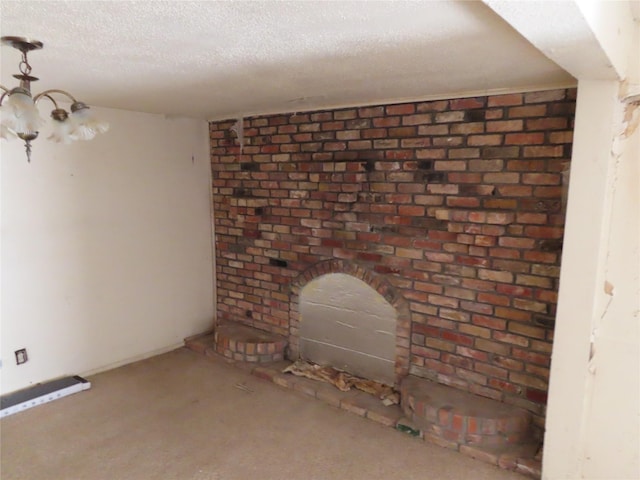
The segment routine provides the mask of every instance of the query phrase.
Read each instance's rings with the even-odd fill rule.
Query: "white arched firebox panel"
[[[303,289],[300,296],[300,357],[322,365],[330,365],[358,376],[393,385],[395,380],[396,328],[397,315],[395,309],[377,292],[363,281],[346,274],[336,273],[321,276],[308,283]]]

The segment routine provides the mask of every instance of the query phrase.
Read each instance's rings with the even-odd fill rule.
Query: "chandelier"
[[[38,137],[39,130],[45,123],[38,111],[37,106],[44,98],[54,104],[51,113],[53,130],[48,139],[60,143],[69,143],[76,140],[92,140],[97,133],[105,133],[109,127],[108,123],[99,120],[94,117],[86,104],[77,100],[70,94],[62,90],[54,89],[46,90],[33,96],[31,90],[31,83],[39,79],[30,75],[32,68],[27,59],[28,52],[41,49],[44,43],[38,41],[21,37],[1,36],[2,45],[8,45],[18,50],[23,54],[19,67],[20,73],[12,76],[20,81],[19,87],[8,89],[1,85],[2,93],[0,97],[0,138],[8,141],[17,137],[24,141],[28,163],[31,158],[31,142]],[[59,106],[54,97],[62,97],[70,104],[70,112]]]

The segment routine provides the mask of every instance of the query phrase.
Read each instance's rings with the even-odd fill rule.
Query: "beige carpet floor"
[[[183,348],[169,353],[90,377],[92,389],[7,417],[1,421],[1,479],[6,480],[101,480],[174,479],[178,480],[297,479],[320,479],[521,480],[525,478],[428,443],[252,376],[219,360],[212,360]]]

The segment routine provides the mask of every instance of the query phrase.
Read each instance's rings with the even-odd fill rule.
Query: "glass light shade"
[[[64,120],[53,120],[53,131],[46,139],[59,143],[69,144],[75,140],[72,135],[77,126],[74,123],[71,119],[72,118],[68,118]]]
[[[16,138],[16,136],[14,132],[13,132],[6,126],[5,126],[4,123],[0,124],[0,139],[7,140],[11,140]]]
[[[14,89],[9,95],[2,107],[2,124],[17,134],[32,134],[37,132],[44,122],[40,116],[31,96],[25,93],[23,89]]]
[[[71,134],[71,138],[75,140],[91,140],[99,133],[105,133],[109,128],[109,124],[96,118],[87,106],[78,102],[72,105],[71,108],[72,112],[70,118],[72,120],[75,127]]]

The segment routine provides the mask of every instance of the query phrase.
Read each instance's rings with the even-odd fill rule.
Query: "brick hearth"
[[[251,363],[265,363],[284,360],[284,354],[287,343],[286,339],[270,333],[258,330],[236,323],[220,324],[216,327],[214,335],[214,344],[215,352],[228,358],[235,360]]]
[[[530,414],[524,410],[489,399],[479,399],[474,395],[412,376],[407,377],[401,387],[402,406],[394,405],[386,406],[378,399],[368,394],[355,390],[344,392],[337,389],[332,385],[281,372],[291,362],[279,361],[264,364],[242,360],[219,354],[214,332],[185,338],[185,345],[192,350],[217,360],[225,361],[258,377],[285,388],[294,390],[338,408],[410,434],[415,437],[459,452],[466,455],[508,470],[514,470],[537,479],[541,473],[541,462],[535,456],[541,444],[530,435]],[[247,330],[224,330],[245,345],[264,343],[263,332]],[[245,342],[247,333],[251,333],[257,342]],[[275,350],[277,339],[271,345]]]

